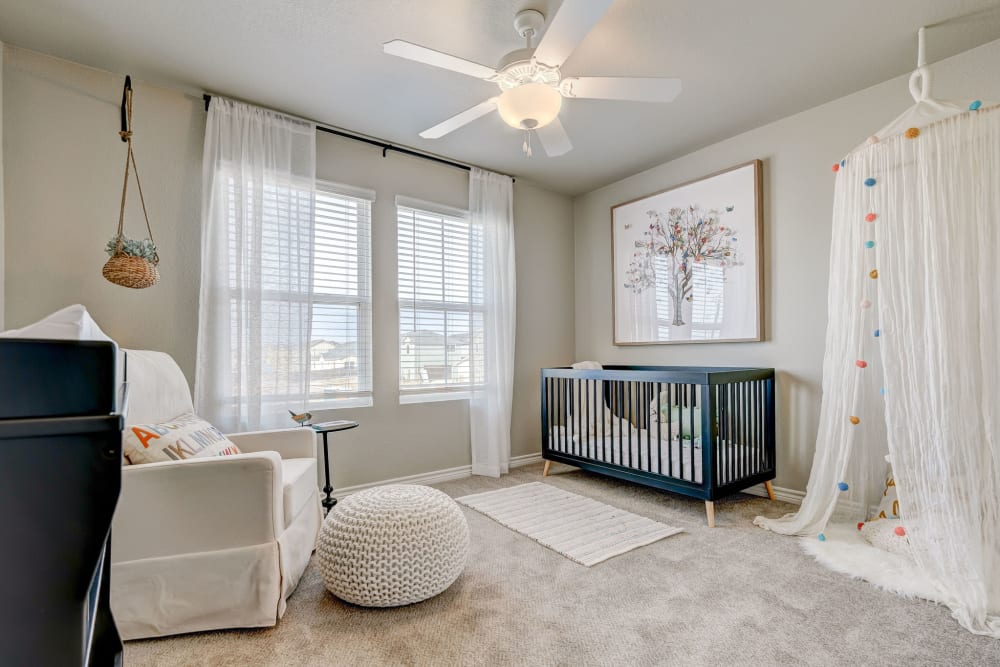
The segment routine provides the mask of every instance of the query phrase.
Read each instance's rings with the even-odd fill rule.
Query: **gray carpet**
[[[928,602],[904,599],[827,570],[803,554],[795,539],[777,536],[750,525],[754,515],[779,516],[794,507],[742,495],[716,503],[717,529],[706,528],[703,503],[555,465],[547,483],[685,529],[684,533],[585,568],[465,507],[472,535],[472,552],[467,570],[448,591],[429,601],[405,608],[372,610],[347,605],[328,595],[316,570],[311,566],[289,602],[287,614],[275,628],[204,633],[125,644],[126,665],[231,665],[245,667],[264,665],[655,665],[999,665],[1000,642],[971,635],[950,618],[948,610]],[[475,478],[436,485],[454,497],[540,479],[541,466],[533,464],[499,480]]]

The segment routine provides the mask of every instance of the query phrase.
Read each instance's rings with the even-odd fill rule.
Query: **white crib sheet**
[[[550,448],[558,452],[581,455],[592,460],[620,465],[647,472],[651,472],[700,484],[702,480],[702,442],[700,437],[694,438],[692,451],[692,440],[663,439],[658,441],[655,428],[650,438],[645,429],[632,429],[630,447],[628,431],[621,438],[616,430],[614,436],[601,437],[587,434],[583,436],[583,452],[579,448],[580,435],[574,434],[572,438],[564,435],[562,426],[554,426],[550,434]],[[741,460],[747,449],[743,444],[733,444],[731,454],[734,460]],[[726,474],[720,482],[725,483]]]

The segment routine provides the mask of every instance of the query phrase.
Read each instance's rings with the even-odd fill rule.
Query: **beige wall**
[[[145,290],[131,290],[112,285],[101,276],[106,241],[116,232],[126,145],[118,137],[120,103],[124,76],[100,71],[8,46],[5,50],[3,112],[6,171],[5,315],[7,328],[20,327],[69,304],[84,303],[102,328],[124,347],[169,350],[189,378],[193,377],[195,359],[200,241],[200,192],[204,113],[200,99],[134,81],[134,144],[154,235],[161,257],[159,285]],[[134,181],[130,185],[125,232],[138,236],[146,233]]]
[[[576,256],[576,357],[607,362],[706,365],[749,365],[773,367],[777,370],[778,464],[777,486],[805,490],[813,454],[820,407],[833,189],[831,165],[912,104],[904,76],[729,139],[576,198],[574,205]],[[765,341],[760,343],[618,347],[612,345],[611,315],[610,206],[756,158],[764,160]],[[993,42],[935,65],[935,95],[944,100],[1000,99],[1000,42]]]
[[[357,419],[363,428],[332,436],[335,486],[368,482],[470,464],[468,409],[466,400],[400,405],[398,399],[398,303],[396,299],[396,195],[404,195],[460,208],[468,208],[468,172],[393,153],[384,158],[376,148],[320,132],[317,147],[317,178],[376,190],[372,216],[374,407],[324,412],[323,417]],[[540,451],[538,384],[539,367],[571,362],[573,353],[573,247],[572,208],[570,200],[519,180],[514,185],[517,274],[517,319],[512,456],[531,454]]]
[[[5,57],[3,119],[7,161],[6,312],[8,328],[22,326],[66,305],[83,302],[106,332],[126,347],[157,349],[172,353],[189,379],[194,378],[199,274],[201,158],[205,117],[202,99],[135,81],[135,139],[137,158],[161,259],[161,282],[151,289],[135,291],[114,286],[102,279],[103,247],[116,228],[125,147],[116,137],[123,75],[99,71],[9,46]],[[372,189],[378,193],[373,212],[373,250],[375,407],[329,412],[320,418],[355,418],[363,428],[334,437],[334,484],[339,487],[469,465],[468,407],[464,401],[398,405],[396,386],[397,322],[394,200],[396,193],[466,208],[469,176],[463,171],[392,153],[386,158],[375,148],[321,133],[318,140],[318,176]],[[571,362],[574,348],[573,229],[571,200],[520,180],[514,185],[518,292],[518,317],[512,451],[515,456],[540,451],[537,385],[539,367]],[[141,235],[143,222],[137,200],[132,200],[125,229]]]
[[[4,218],[3,161],[3,77],[4,45],[0,41],[0,330],[4,330],[4,253],[5,241]]]

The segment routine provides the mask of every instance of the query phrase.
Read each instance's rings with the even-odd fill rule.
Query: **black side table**
[[[336,505],[337,501],[332,495],[333,488],[330,481],[330,472],[328,448],[328,434],[332,432],[344,431],[356,428],[360,425],[357,422],[346,420],[337,420],[310,425],[313,430],[322,435],[323,441],[324,462],[325,472],[325,486],[323,489],[325,496],[321,503],[324,508],[326,514]]]

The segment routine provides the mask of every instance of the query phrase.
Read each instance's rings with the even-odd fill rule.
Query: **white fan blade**
[[[534,58],[540,63],[553,67],[560,67],[612,4],[614,0],[564,0],[543,35],[534,54]]]
[[[557,118],[545,126],[535,130],[536,135],[543,147],[546,153],[550,157],[556,157],[564,154],[568,152],[572,149],[572,145],[566,132],[559,119]]]
[[[562,80],[559,91],[567,98],[580,98],[622,100],[665,103],[672,102],[682,91],[681,79],[669,78],[610,77],[570,77]]]
[[[439,138],[463,126],[496,109],[497,105],[497,98],[493,97],[460,113],[424,131],[420,132],[421,137],[427,139],[434,139]]]
[[[385,53],[429,65],[483,79],[488,79],[496,75],[496,71],[492,68],[452,55],[437,51],[401,40],[393,40],[382,45]]]

